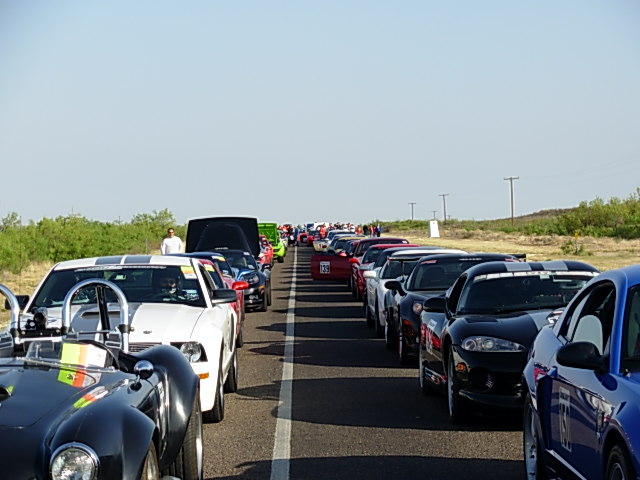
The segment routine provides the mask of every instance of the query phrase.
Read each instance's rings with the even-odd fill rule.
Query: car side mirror
[[[446,309],[446,298],[443,296],[438,296],[434,297],[431,297],[425,300],[423,307],[425,311],[439,313],[444,313]]]
[[[560,348],[557,353],[557,360],[559,364],[567,367],[598,371],[603,369],[606,357],[600,354],[595,344],[585,341],[574,342],[568,343]]]
[[[386,288],[392,291],[397,292],[402,296],[406,295],[405,294],[404,290],[403,290],[401,282],[397,280],[389,280],[384,283]]]

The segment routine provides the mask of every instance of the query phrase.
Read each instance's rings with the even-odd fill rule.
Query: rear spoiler
[[[523,254],[510,254],[513,256],[521,260],[522,261],[526,261],[527,257],[526,258],[526,253],[521,253]]]

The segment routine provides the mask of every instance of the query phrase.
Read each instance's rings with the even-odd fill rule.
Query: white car
[[[396,344],[392,334],[388,327],[390,321],[387,317],[388,313],[389,297],[392,293],[385,286],[386,280],[396,280],[403,281],[409,274],[419,259],[423,256],[431,254],[459,253],[463,254],[468,252],[456,249],[447,249],[436,247],[401,247],[392,249],[392,254],[387,257],[383,266],[364,271],[363,276],[367,284],[367,312],[373,312],[374,322],[377,336],[384,336],[388,347],[393,348]]]
[[[67,292],[80,281],[93,278],[109,281],[119,287],[127,299],[132,330],[129,336],[129,351],[135,353],[160,344],[173,345],[183,353],[200,379],[200,394],[204,420],[217,423],[224,418],[224,393],[237,391],[238,371],[236,345],[237,314],[230,304],[237,299],[235,290],[217,288],[204,265],[195,258],[165,255],[125,255],[71,260],[58,263],[48,273],[36,288],[34,295],[28,300],[20,317],[20,328],[53,332],[62,325],[62,308]],[[112,291],[95,287],[79,291],[70,303],[71,331],[94,332],[92,336],[98,341],[102,337],[97,298],[106,294],[110,334],[119,335],[115,327],[119,322],[120,308]]]

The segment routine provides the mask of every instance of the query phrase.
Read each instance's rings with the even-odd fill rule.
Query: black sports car
[[[104,479],[130,479],[157,480],[162,477],[201,480],[203,473],[203,452],[202,421],[198,391],[199,379],[182,353],[173,346],[155,346],[135,355],[128,352],[128,336],[130,328],[126,298],[116,284],[103,280],[89,279],[76,284],[66,296],[63,308],[63,324],[55,327],[48,327],[45,319],[35,315],[30,325],[20,325],[18,300],[8,288],[0,284],[0,292],[7,298],[12,310],[10,328],[0,335],[0,414],[2,478],[39,480]],[[77,332],[70,328],[70,305],[77,292],[94,289],[99,302],[95,314],[100,315],[102,327],[108,325],[108,307],[105,301],[105,289],[112,289],[121,304],[119,330],[104,329],[92,332]],[[104,341],[95,341],[96,335]]]
[[[522,374],[530,346],[539,330],[555,320],[560,312],[587,281],[599,273],[593,266],[578,261],[552,261],[548,262],[490,262],[479,264],[463,272],[443,296],[428,298],[424,303],[424,310],[421,316],[419,374],[422,391],[427,395],[434,389],[447,393],[450,420],[455,423],[462,421],[480,405],[486,405],[510,408],[521,408],[523,404]]]
[[[396,325],[397,331],[399,362],[404,365],[412,363],[418,358],[420,337],[420,317],[425,299],[435,296],[441,295],[449,288],[462,272],[475,265],[491,261],[520,261],[515,256],[495,253],[473,253],[471,254],[438,254],[425,256],[420,259],[404,283],[394,280],[386,281],[386,287],[394,292],[393,301],[388,307],[392,312],[390,317],[398,320]]]

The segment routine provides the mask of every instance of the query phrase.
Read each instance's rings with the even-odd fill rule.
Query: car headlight
[[[260,280],[259,276],[257,274],[253,273],[253,274],[242,275],[242,279],[251,285],[253,285],[258,284]]]
[[[423,308],[423,303],[419,302],[414,302],[412,306],[412,310],[414,314],[418,315],[422,312]]]
[[[488,336],[473,336],[465,338],[460,345],[464,350],[480,352],[515,352],[524,351],[525,347],[515,342]]]
[[[97,476],[99,461],[95,452],[90,448],[85,445],[74,443],[70,443],[62,446],[55,451],[50,463],[51,476],[53,480],[94,480]]]
[[[187,342],[182,344],[178,347],[180,351],[190,363],[194,363],[200,361],[203,353],[201,344],[194,342]]]

